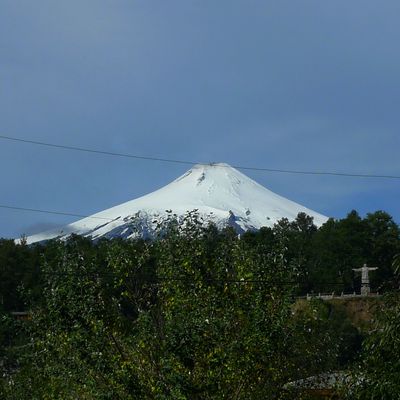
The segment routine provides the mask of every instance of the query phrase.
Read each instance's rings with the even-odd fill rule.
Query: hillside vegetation
[[[308,216],[300,215],[294,223],[283,220],[273,227],[239,236],[231,229],[220,231],[212,226],[204,226],[195,213],[189,213],[183,225],[171,219],[163,228],[163,234],[157,241],[119,240],[93,242],[75,235],[65,242],[50,241],[44,246],[31,247],[5,240],[0,242],[1,290],[2,302],[0,336],[1,399],[280,399],[307,398],[307,393],[295,393],[285,384],[325,372],[350,370],[354,377],[345,389],[345,395],[355,398],[394,398],[399,380],[399,345],[397,335],[399,314],[395,256],[399,251],[399,228],[386,213],[378,212],[361,219],[354,211],[341,221],[330,220],[318,230]],[[351,270],[366,262],[380,267],[371,277],[373,286],[386,294],[382,299],[335,300],[328,302],[319,300],[297,301],[296,297],[309,291],[356,291],[359,279]],[[29,320],[14,319],[10,311],[29,311]],[[378,372],[385,374],[378,379]]]

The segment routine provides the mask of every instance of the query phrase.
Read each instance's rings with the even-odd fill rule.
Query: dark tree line
[[[346,218],[339,220],[329,219],[319,230],[313,223],[312,218],[304,214],[299,214],[296,220],[291,222],[285,219],[281,220],[274,228],[263,228],[257,232],[244,234],[245,239],[258,242],[272,243],[277,234],[285,235],[287,250],[285,254],[287,260],[297,272],[300,284],[299,293],[322,292],[329,293],[333,291],[337,293],[359,291],[361,279],[352,269],[360,268],[364,263],[379,268],[371,276],[372,288],[376,291],[384,291],[389,288],[394,276],[394,270],[392,264],[394,258],[400,251],[400,229],[388,213],[381,211],[369,214],[364,218],[360,217],[356,211],[352,211]]]
[[[264,227],[258,231],[245,233],[240,239],[266,253],[282,238],[285,244],[284,255],[286,261],[296,273],[294,277],[299,283],[297,293],[302,295],[312,292],[351,292],[360,288],[360,277],[352,271],[366,263],[379,269],[371,274],[372,289],[386,291],[394,275],[392,262],[396,254],[400,253],[400,229],[391,216],[382,211],[369,214],[364,218],[360,217],[356,211],[352,211],[346,218],[339,220],[329,219],[319,230],[313,223],[312,217],[300,213],[294,222],[283,219],[272,228]],[[27,298],[39,300],[42,280],[41,266],[44,259],[51,259],[55,244],[51,241],[44,245],[28,246],[24,244],[15,244],[13,240],[0,239],[0,308],[6,311],[18,311],[26,308]],[[84,249],[106,256],[110,242],[105,240],[93,243],[83,238],[74,238],[75,242]],[[141,248],[143,241],[137,240],[126,245]],[[218,237],[216,229],[211,227],[214,231],[214,237]],[[209,257],[215,256],[211,252]]]

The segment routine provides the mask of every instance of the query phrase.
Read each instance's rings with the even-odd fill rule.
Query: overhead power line
[[[73,213],[65,212],[53,211],[41,209],[28,208],[20,207],[5,205],[0,205],[0,208],[21,211],[37,212],[39,213],[52,214],[66,216],[71,216],[83,218],[89,218],[102,220],[113,221],[113,219],[103,217],[91,216]]]
[[[48,147],[53,148],[97,154],[143,160],[163,162],[190,165],[196,164],[209,165],[213,165],[216,167],[225,168],[226,166],[220,164],[208,163],[204,163],[193,161],[164,158],[149,156],[145,156],[123,153],[99,150],[74,146],[70,146],[31,140],[1,135],[0,134],[0,139]],[[336,176],[345,177],[368,178],[391,179],[400,179],[400,175],[368,174],[350,173],[326,171],[317,171],[297,170],[285,169],[269,168],[235,165],[231,166],[237,169],[268,172],[307,175],[315,175]]]
[[[111,156],[139,159],[151,161],[158,161],[163,162],[184,164],[188,165],[197,164],[190,161],[176,160],[172,159],[144,156],[115,152],[105,151],[73,146],[62,145],[37,141],[28,140],[19,138],[11,137],[0,135],[0,139],[2,139],[19,142],[37,145],[68,150],[99,154]]]
[[[131,278],[140,283],[158,284],[164,282],[200,283],[211,283],[234,284],[265,284],[271,287],[276,286],[280,286],[304,284],[308,284],[310,283],[331,286],[340,286],[346,284],[343,282],[321,281],[313,282],[304,279],[276,281],[272,280],[264,279],[214,278],[175,277],[157,276],[152,277],[136,276],[124,276],[127,278]],[[121,276],[115,272],[97,271],[93,272],[80,271],[79,273],[71,272],[49,271],[41,271],[40,273],[46,276],[78,277],[82,279],[82,277],[95,279],[100,278],[120,278]]]

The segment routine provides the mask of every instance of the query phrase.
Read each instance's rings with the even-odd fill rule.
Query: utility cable
[[[201,163],[195,161],[181,160],[148,156],[144,156],[131,154],[99,150],[81,147],[56,144],[19,138],[2,135],[0,135],[0,139],[36,145],[62,149],[76,151],[121,157],[153,161],[190,165],[198,164],[203,165],[211,165],[222,168],[226,168],[228,166],[214,163]],[[231,166],[240,170],[248,170],[265,172],[293,174],[310,175],[322,175],[347,177],[366,178],[391,179],[400,179],[400,175],[368,174],[348,173],[325,171],[310,171],[302,170],[280,169],[236,165]]]
[[[279,286],[304,284],[308,284],[332,286],[339,286],[346,284],[343,282],[321,282],[323,281],[313,282],[306,280],[276,281],[263,279],[229,279],[207,278],[194,279],[189,277],[170,277],[160,276],[152,278],[152,277],[144,278],[146,277],[125,276],[125,278],[133,278],[138,283],[155,284],[163,282],[203,283],[212,283],[235,284],[246,284],[250,283],[255,284],[266,284],[270,287]],[[40,274],[49,277],[53,276],[74,277],[82,278],[83,277],[96,279],[108,277],[113,278],[120,278],[120,275],[112,272],[107,272],[103,271],[99,272],[87,272],[81,271],[78,273],[69,272],[49,271],[45,272],[41,270]]]
[[[85,215],[66,212],[53,211],[41,209],[28,208],[11,206],[7,205],[1,205],[0,203],[0,208],[15,210],[20,211],[25,211],[42,213],[59,215],[66,216],[71,216],[83,218],[87,218],[98,219],[102,220],[113,221],[113,219],[102,217],[91,216]]]

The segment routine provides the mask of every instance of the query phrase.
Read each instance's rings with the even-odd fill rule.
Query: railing
[[[331,293],[307,293],[306,296],[298,296],[297,298],[310,300],[314,298],[325,300],[337,299],[352,298],[374,297],[377,297],[382,296],[378,293],[380,292],[374,293],[368,293],[367,295],[363,294],[359,294],[355,292],[351,293],[347,293],[341,292],[340,294],[338,293],[333,292]]]

